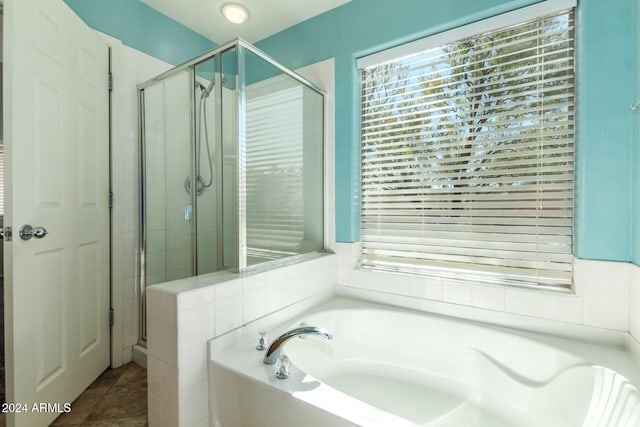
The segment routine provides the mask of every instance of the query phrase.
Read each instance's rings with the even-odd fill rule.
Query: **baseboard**
[[[144,347],[140,345],[135,345],[133,348],[133,362],[146,369],[147,369],[147,349]]]

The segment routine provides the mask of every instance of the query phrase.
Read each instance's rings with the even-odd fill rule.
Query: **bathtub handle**
[[[290,360],[287,355],[283,354],[279,356],[278,361],[276,365],[276,375],[275,373],[276,378],[283,380],[288,378],[290,374]]]
[[[259,334],[259,342],[257,346],[256,345],[256,350],[260,351],[264,351],[266,348],[265,343],[266,345],[267,335],[266,331],[260,331]]]

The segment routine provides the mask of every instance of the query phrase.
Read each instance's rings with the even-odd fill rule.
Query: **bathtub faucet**
[[[333,335],[326,330],[327,329],[311,326],[303,326],[288,331],[277,338],[271,343],[266,352],[263,359],[263,363],[269,365],[275,364],[280,354],[282,347],[288,340],[297,336],[313,335],[317,335],[326,339],[331,340]]]

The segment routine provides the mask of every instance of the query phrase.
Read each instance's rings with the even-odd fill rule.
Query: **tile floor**
[[[63,414],[54,421],[50,426],[73,427],[139,427],[148,426],[147,405],[147,391],[146,370],[133,363],[130,363],[114,370],[109,369],[93,382],[72,404],[71,412]],[[0,427],[6,427],[6,415],[0,412]]]
[[[51,426],[80,427],[138,427],[147,426],[147,389],[146,370],[132,362],[119,368],[106,371],[97,379],[73,402],[71,412],[63,414],[54,421]]]
[[[54,421],[50,426],[79,427],[140,427],[148,425],[147,406],[147,389],[146,370],[133,362],[116,369],[108,369],[89,386],[72,404],[71,412],[63,414]],[[0,397],[4,403],[4,360],[3,353],[0,353],[1,368]],[[6,427],[6,415],[0,412],[0,427]]]

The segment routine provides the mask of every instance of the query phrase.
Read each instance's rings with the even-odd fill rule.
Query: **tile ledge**
[[[290,259],[264,267],[257,267],[246,272],[240,273],[235,273],[228,271],[221,271],[199,275],[177,280],[151,285],[146,290],[156,290],[161,292],[177,295],[197,291],[210,286],[214,286],[223,283],[241,279],[263,273],[295,265],[299,265],[316,261],[327,257],[336,256],[333,252],[322,252],[320,253],[311,253],[293,257]]]

